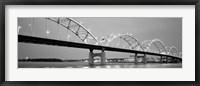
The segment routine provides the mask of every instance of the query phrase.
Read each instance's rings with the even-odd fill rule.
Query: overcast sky
[[[121,34],[130,33],[141,43],[146,40],[159,39],[165,44],[165,46],[171,47],[172,46],[176,46],[178,50],[178,52],[182,52],[182,18],[150,18],[128,17],[76,17],[72,19],[74,19],[80,22],[85,26],[90,29],[91,32],[99,39],[108,35],[113,34]],[[90,50],[65,47],[52,46],[42,45],[32,44],[18,43],[18,57],[21,58],[29,57],[32,58],[40,57],[47,58],[51,58],[72,59],[80,59],[78,58],[84,59],[88,58],[89,51]],[[47,27],[46,24],[46,20],[43,18],[35,18],[34,20],[31,18],[18,18],[18,22],[19,34],[43,37],[47,37],[56,39],[58,38],[62,39],[66,39],[68,33],[70,36],[69,40],[72,41],[77,42],[81,42],[80,39],[70,32],[54,23],[49,21],[47,21]],[[125,53],[107,52],[106,50],[106,56],[107,58],[118,57],[129,57],[130,53]],[[60,35],[58,36],[59,31],[58,33],[58,27],[60,30]],[[47,30],[49,34],[47,36]]]

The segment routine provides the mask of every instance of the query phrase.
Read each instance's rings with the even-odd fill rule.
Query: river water
[[[101,65],[98,63],[96,63],[92,66],[88,65],[88,63],[84,62],[18,62],[18,68],[182,68],[182,63],[167,63],[169,64],[163,63],[164,64],[158,63],[152,63],[144,64],[140,63],[136,65],[133,63],[106,63],[106,65]]]

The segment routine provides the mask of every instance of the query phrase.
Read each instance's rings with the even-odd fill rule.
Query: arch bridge
[[[82,25],[82,23],[77,21],[77,20],[70,18],[44,18],[46,23],[46,29],[49,21],[53,22],[60,26],[61,26],[67,30],[71,31],[74,34],[85,44],[82,44],[71,42],[59,40],[59,36],[58,35],[58,39],[54,40],[56,39],[43,38],[31,36],[22,35],[19,33],[18,37],[19,37],[18,41],[21,42],[31,43],[42,44],[54,45],[63,46],[74,47],[81,48],[85,48],[90,50],[89,57],[89,64],[93,65],[93,58],[96,56],[100,56],[102,60],[101,61],[101,65],[106,64],[106,55],[104,51],[106,50],[111,51],[124,52],[135,53],[135,62],[137,65],[137,54],[142,54],[144,55],[143,62],[145,65],[147,62],[147,60],[146,55],[150,55],[161,56],[161,64],[162,62],[162,57],[164,57],[169,58],[167,57],[173,58],[177,60],[181,59],[182,53],[178,53],[178,51],[175,46],[170,47],[168,51],[166,48],[166,47],[162,41],[158,39],[148,40],[145,41],[141,43],[134,37],[130,34],[119,34],[109,38],[103,38],[99,40],[97,38],[86,26]],[[124,49],[111,47],[108,45],[112,42],[115,42],[116,39],[120,39],[127,43],[129,45],[129,49]],[[93,50],[96,49],[103,51],[100,53],[93,53]],[[150,50],[150,46],[155,46],[157,50],[155,53],[151,48]],[[89,43],[89,40],[93,40],[95,42],[93,43]],[[49,34],[48,30],[47,32],[47,36]],[[54,41],[56,43],[51,43]],[[59,30],[59,28],[56,29]]]

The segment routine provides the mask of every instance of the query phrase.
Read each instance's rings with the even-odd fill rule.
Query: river
[[[182,68],[182,63],[167,63],[169,64],[163,63],[164,64],[158,63],[152,63],[144,64],[140,63],[136,65],[133,63],[106,63],[106,65],[101,65],[98,63],[96,63],[92,66],[88,65],[88,63],[84,62],[18,62],[18,68]]]

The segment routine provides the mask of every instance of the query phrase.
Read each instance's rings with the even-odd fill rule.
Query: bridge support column
[[[168,55],[167,57],[166,55],[166,63],[169,63],[168,59],[169,61],[169,59]]]
[[[137,58],[137,53],[135,53],[135,65],[139,64],[138,63]]]
[[[89,65],[94,65],[94,57],[99,56],[101,59],[101,65],[105,65],[106,63],[106,55],[103,49],[102,48],[102,52],[100,53],[93,53],[93,49],[90,49],[89,56]]]
[[[143,63],[146,64],[147,62],[147,60],[146,53],[144,53]]]
[[[101,65],[105,65],[106,63],[106,56],[104,50],[102,50],[101,55]]]
[[[161,56],[160,59],[160,63],[163,63],[163,56]]]
[[[88,60],[89,64],[89,65],[93,65],[94,64],[93,59],[94,61],[93,56],[93,49],[90,49],[89,56],[89,62]]]

